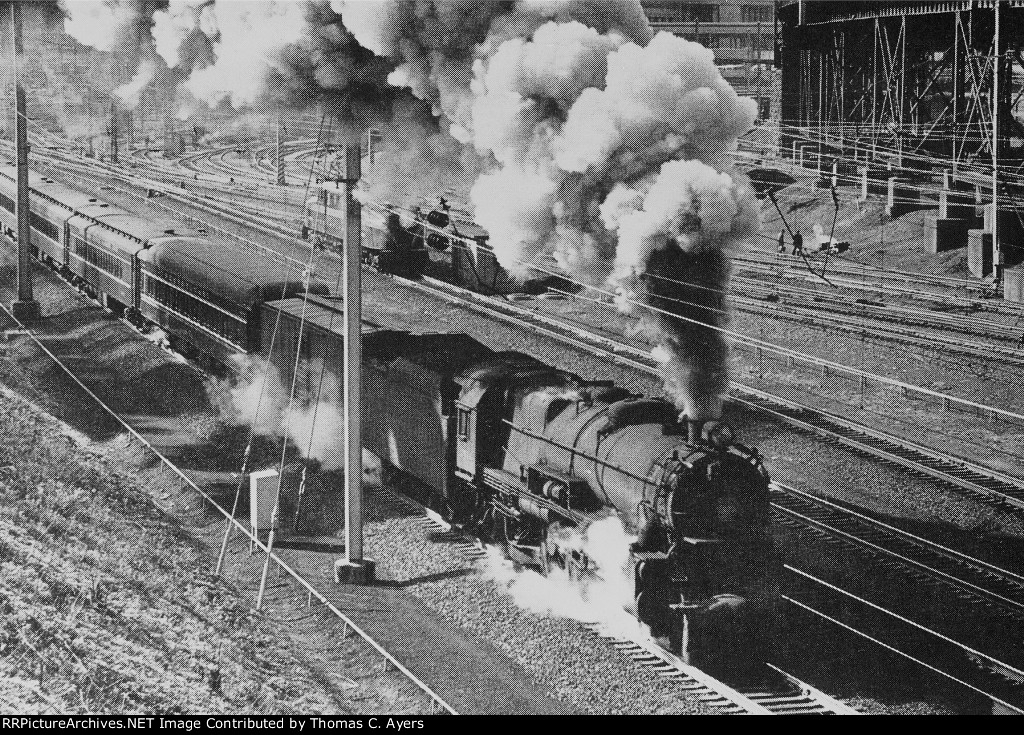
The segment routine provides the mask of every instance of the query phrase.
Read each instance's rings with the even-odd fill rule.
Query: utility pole
[[[279,185],[286,185],[284,162],[282,154],[282,139],[283,123],[281,113],[279,109],[277,119],[276,144],[276,183]]]
[[[18,262],[17,272],[18,290],[18,299],[12,303],[12,315],[21,322],[38,320],[40,316],[39,304],[33,297],[31,270],[29,200],[27,121],[25,92],[19,76],[19,63],[23,54],[22,41],[21,11],[19,2],[9,2],[12,32],[13,74],[15,86],[15,130],[17,199],[16,203]]]
[[[346,225],[344,243],[344,285],[345,349],[343,367],[344,400],[345,510],[346,558],[335,562],[335,578],[337,582],[351,584],[371,584],[374,579],[374,561],[363,557],[362,516],[362,457],[360,401],[361,397],[360,373],[361,367],[361,204],[353,195],[361,177],[361,155],[359,137],[345,145],[345,178]]]
[[[1001,64],[1000,49],[1000,2],[994,2],[993,69],[992,110],[992,204],[991,232],[993,253],[993,267],[997,280],[1002,278],[1003,254],[999,239],[999,214],[998,193],[999,179],[998,173],[1000,141],[999,137],[1000,95],[1000,68]]]
[[[116,102],[112,100],[110,104],[110,125],[109,129],[110,139],[110,158],[112,163],[119,164],[119,155],[118,142],[119,134],[117,112]]]

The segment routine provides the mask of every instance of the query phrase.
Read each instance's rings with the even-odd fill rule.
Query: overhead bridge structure
[[[781,66],[781,144],[785,152],[829,169],[835,161],[852,176],[871,170],[877,185],[886,186],[885,177],[902,176],[912,184],[938,176],[944,189],[971,193],[960,204],[997,204],[997,214],[987,213],[983,230],[990,233],[995,275],[1024,261],[1024,224],[1024,57],[1024,0],[961,0],[941,2],[780,2],[778,9],[777,63]]]

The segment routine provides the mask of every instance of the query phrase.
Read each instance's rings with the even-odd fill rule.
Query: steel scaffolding
[[[1023,129],[1019,117],[1024,76],[1024,1],[1003,0],[997,9],[995,1],[917,3],[897,2],[834,3],[808,2],[785,4],[779,11],[781,29],[778,53],[782,72],[782,120],[791,130],[789,140],[803,139],[816,142],[823,151],[853,158],[889,161],[899,167],[928,169],[939,166],[983,174],[995,158],[1010,176],[1021,174]]]

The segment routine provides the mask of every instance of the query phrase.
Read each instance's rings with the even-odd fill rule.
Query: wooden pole
[[[118,141],[119,135],[117,106],[115,101],[111,99],[110,108],[110,159],[113,164],[119,164],[119,145]]]
[[[17,199],[16,203],[18,262],[17,274],[18,286],[18,299],[12,305],[12,312],[15,318],[21,321],[33,321],[40,317],[39,303],[34,300],[31,274],[28,161],[27,120],[25,91],[19,76],[19,63],[23,52],[20,2],[9,2],[12,33],[13,72],[15,87],[15,130]]]
[[[279,185],[286,185],[284,160],[282,153],[282,142],[283,122],[281,112],[278,111],[277,119],[276,142],[276,183]]]

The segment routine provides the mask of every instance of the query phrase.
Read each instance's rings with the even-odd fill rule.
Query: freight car
[[[168,331],[174,340],[193,346],[197,352],[223,362],[230,355],[258,350],[260,305],[266,299],[292,296],[307,290],[301,276],[288,274],[282,264],[246,253],[232,243],[166,218],[139,216],[35,173],[30,175],[30,244],[33,255],[118,315],[143,328],[157,326]],[[15,215],[16,171],[14,165],[0,163],[0,229],[12,239],[17,228]],[[309,284],[310,293],[326,294],[329,290],[321,284]]]
[[[770,531],[768,477],[757,452],[738,443],[723,422],[690,423],[667,402],[633,395],[607,382],[591,382],[519,353],[496,353],[464,334],[415,334],[402,314],[375,312],[363,332],[363,444],[389,465],[418,479],[430,505],[501,544],[517,563],[545,571],[558,564],[574,575],[593,574],[592,563],[574,544],[563,544],[568,529],[582,529],[614,513],[636,540],[628,551],[634,615],[689,661],[709,670],[732,670],[760,660],[771,642],[780,568]],[[264,344],[269,344],[271,323],[279,326],[270,360],[281,372],[286,384],[299,386],[298,399],[341,402],[341,395],[315,396],[324,368],[333,372],[341,364],[343,315],[335,300],[311,297],[304,306],[296,298],[263,304]]]

